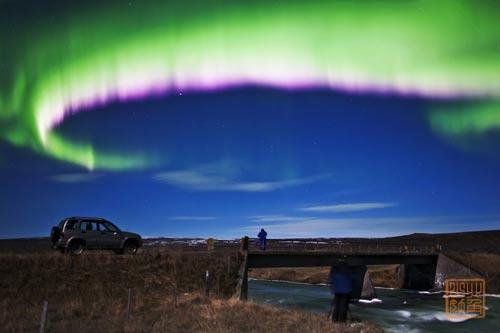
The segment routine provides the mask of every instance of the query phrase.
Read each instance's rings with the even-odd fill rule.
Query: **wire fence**
[[[203,294],[208,300],[212,295],[217,298],[221,297],[220,290],[220,279],[215,279],[211,271],[207,270],[206,271],[203,278],[204,290]],[[39,333],[44,333],[51,330],[47,328],[50,324],[49,317],[49,301],[43,300],[42,307],[39,323]],[[126,306],[123,315],[124,321],[129,322],[133,313],[133,306],[135,295],[134,297],[133,288],[127,288],[126,291],[127,298],[126,299]],[[170,294],[171,302],[176,309],[178,306],[179,291],[175,283],[171,283]],[[231,263],[228,259],[228,265]]]

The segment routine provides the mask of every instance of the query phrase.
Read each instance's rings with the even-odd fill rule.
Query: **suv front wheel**
[[[136,253],[138,249],[138,245],[136,241],[134,240],[130,240],[126,241],[123,248],[123,252],[126,254],[132,255],[136,254]]]

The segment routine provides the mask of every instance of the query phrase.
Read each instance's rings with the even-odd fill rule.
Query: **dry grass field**
[[[259,332],[383,332],[377,326],[366,323],[356,323],[348,325],[334,325],[326,320],[324,315],[275,308],[249,303],[244,303],[231,299],[236,284],[239,262],[235,252],[225,251],[212,253],[194,252],[174,252],[159,248],[145,248],[134,256],[122,256],[104,252],[89,252],[77,257],[46,251],[18,254],[0,253],[0,320],[2,332],[32,332],[38,330],[43,302],[48,300],[48,318],[46,332]],[[210,299],[205,298],[205,273],[208,269],[210,273]],[[131,291],[130,318],[126,319],[129,287]]]
[[[326,267],[305,267],[303,268],[274,268],[270,269],[266,268],[256,269],[251,270],[249,274],[250,277],[259,279],[278,280],[317,284],[326,283],[327,281],[330,268]],[[397,269],[398,265],[379,265],[375,266],[369,266],[368,270],[374,286],[396,288],[400,288],[402,283],[398,278]]]
[[[401,288],[403,285],[403,281],[400,277],[397,270],[399,265],[378,265],[374,266],[369,266],[368,269],[373,285],[377,287],[396,288]]]
[[[132,292],[132,314],[148,317],[160,316],[154,312],[156,307],[167,300],[173,302],[175,295],[185,292],[199,292],[204,290],[206,269],[210,271],[212,293],[221,297],[228,297],[232,295],[235,284],[239,264],[236,256],[232,257],[228,267],[227,257],[222,254],[174,254],[162,251],[145,251],[135,256],[120,256],[105,252],[90,252],[78,257],[53,253],[10,255],[0,255],[0,322],[7,323],[4,328],[32,330],[38,324],[43,300],[49,301],[49,315],[51,326],[61,322],[71,322],[73,318],[79,318],[78,322],[91,321],[101,318],[110,321],[124,317],[127,304],[128,287]]]
[[[258,279],[275,280],[299,282],[304,283],[319,284],[327,282],[328,276],[330,269],[329,267],[300,267],[296,268],[267,268],[251,269],[249,273],[249,277]]]

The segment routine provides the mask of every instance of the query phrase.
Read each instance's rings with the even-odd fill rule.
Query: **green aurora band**
[[[189,91],[211,91],[249,84],[287,89],[326,88],[346,91],[425,96],[438,106],[445,105],[449,99],[466,99],[471,103],[467,109],[431,111],[429,115],[432,128],[445,135],[454,136],[500,129],[500,3],[493,1],[445,1],[393,1],[381,2],[311,1],[274,3],[264,2],[182,1],[166,4],[162,1],[140,1],[129,6],[128,2],[73,7],[27,22],[8,17],[8,11],[0,11],[2,22],[1,48],[0,135],[15,146],[26,146],[42,154],[91,169],[119,170],[148,167],[158,161],[154,157],[97,150],[92,144],[63,137],[54,131],[60,123],[73,114],[112,102]]]
[[[487,131],[500,128],[500,103],[489,103],[485,102],[471,105],[463,105],[455,107],[453,111],[447,110],[447,107],[443,110],[436,110],[430,114],[430,119],[433,129],[440,133],[449,136],[459,136],[469,134],[481,134]]]

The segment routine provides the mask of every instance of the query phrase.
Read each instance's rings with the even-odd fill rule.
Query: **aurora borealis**
[[[426,96],[432,98],[470,97],[491,104],[477,112],[471,107],[470,116],[447,114],[444,118],[448,126],[486,130],[499,127],[500,67],[499,47],[500,29],[498,5],[491,2],[449,1],[438,2],[424,1],[365,3],[334,2],[270,4],[264,2],[252,4],[225,3],[165,5],[160,2],[139,3],[116,2],[98,9],[90,8],[82,13],[72,7],[61,20],[37,22],[13,43],[9,42],[8,25],[4,30],[2,45],[19,48],[2,53],[4,82],[0,102],[4,138],[16,145],[26,146],[55,158],[84,166],[90,169],[125,169],[148,166],[147,157],[119,154],[100,153],[99,148],[86,143],[78,143],[52,133],[54,128],[72,114],[114,101],[142,98],[153,95],[177,93],[183,91],[214,90],[250,84],[291,89],[322,87],[340,90]],[[438,130],[449,127],[440,123],[443,116],[437,116],[432,118]]]
[[[317,156],[313,157],[322,167],[312,176],[304,175],[294,161],[302,159],[300,150],[292,145],[286,148],[291,152],[278,163],[267,161],[276,169],[269,173],[258,171],[262,179],[278,175],[277,180],[264,185],[257,181],[231,183],[233,175],[200,175],[191,166],[180,173],[174,170],[189,159],[203,166],[212,161],[199,161],[191,155],[176,148],[165,149],[171,142],[150,143],[153,149],[143,149],[142,145],[105,144],[89,136],[74,136],[63,128],[86,114],[97,124],[105,109],[160,99],[163,111],[169,114],[169,103],[176,98],[202,98],[240,89],[254,88],[298,95],[315,91],[345,94],[349,100],[358,98],[392,98],[409,103],[398,112],[418,113],[424,126],[419,133],[427,131],[452,154],[471,154],[483,158],[498,154],[498,133],[500,129],[500,4],[494,1],[424,1],[295,1],[279,2],[259,1],[90,1],[62,2],[6,1],[1,3],[0,68],[0,138],[7,147],[62,164],[73,172],[84,173],[88,171],[113,173],[169,169],[152,178],[167,180],[177,177],[174,184],[179,185],[178,176],[193,177],[199,182],[209,183],[215,179],[217,185],[226,189],[277,189],[311,183],[329,176],[335,165],[323,164]],[[237,148],[230,148],[219,154],[221,160],[233,160]],[[268,117],[262,110],[249,110],[247,117]],[[332,110],[332,118],[343,112],[357,112],[343,106],[345,110]],[[122,116],[122,111],[112,111],[118,125]],[[381,117],[373,122],[375,127],[386,120]],[[164,125],[177,134],[174,123]],[[0,167],[6,162],[0,150]],[[335,150],[325,150],[323,154],[336,154]],[[148,132],[148,125],[141,124],[141,130]],[[296,117],[307,117],[300,110]],[[261,160],[257,154],[248,159]],[[315,134],[298,131],[298,135]]]

